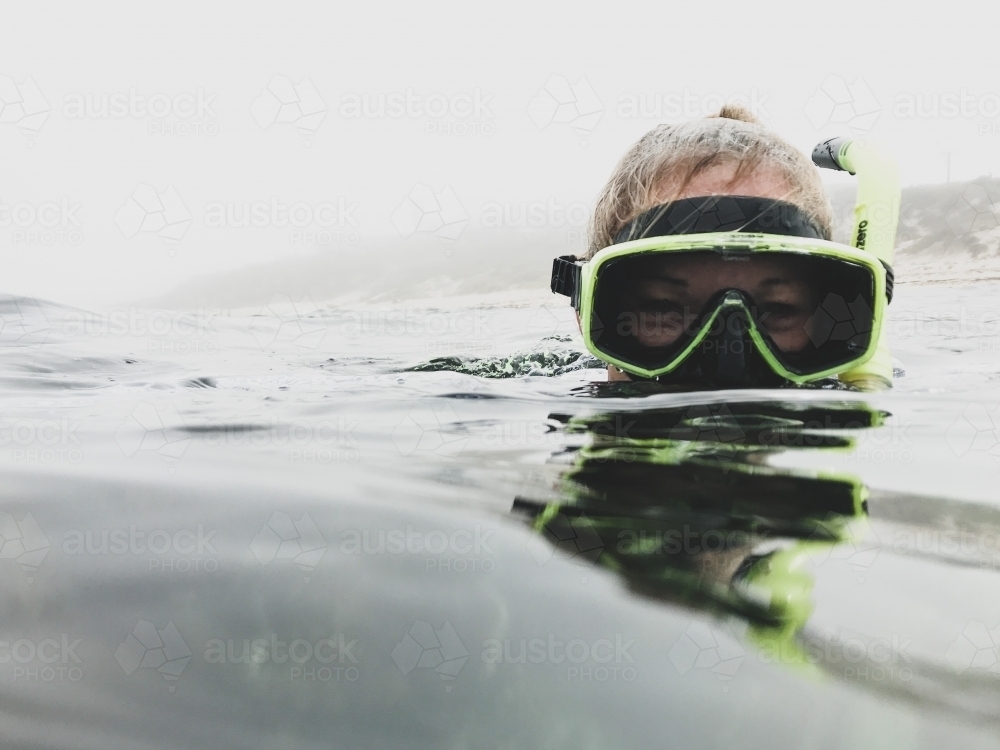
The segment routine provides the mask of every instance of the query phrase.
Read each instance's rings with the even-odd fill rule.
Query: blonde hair
[[[651,207],[677,199],[696,176],[717,165],[735,164],[736,168],[731,184],[754,172],[772,170],[780,174],[790,189],[784,199],[806,212],[818,225],[826,239],[830,239],[832,230],[832,211],[822,186],[817,169],[805,155],[785,140],[767,130],[746,107],[726,104],[716,115],[676,125],[661,125],[648,132],[623,156],[600,194],[591,220],[588,258],[601,249],[613,243],[614,236],[626,223]]]

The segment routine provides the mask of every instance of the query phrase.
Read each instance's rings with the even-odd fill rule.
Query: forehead
[[[687,173],[681,170],[667,174],[658,181],[651,197],[653,205],[674,200],[712,195],[738,195],[779,199],[787,198],[791,190],[783,174],[776,168],[763,166],[736,177],[738,165],[735,161],[711,166],[692,177],[683,185]]]

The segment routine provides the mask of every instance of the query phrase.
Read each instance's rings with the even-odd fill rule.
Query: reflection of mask
[[[788,450],[844,451],[854,448],[853,432],[882,425],[886,415],[862,402],[800,401],[735,401],[728,399],[662,408],[648,401],[632,402],[630,409],[582,416],[549,415],[586,444],[555,461],[569,460],[555,497],[539,488],[540,501],[523,496],[512,507],[537,533],[528,546],[539,565],[557,554],[581,565],[598,565],[613,574],[637,596],[692,611],[691,624],[679,640],[661,644],[679,672],[700,665],[726,680],[745,659],[842,680],[883,700],[908,702],[920,712],[930,708],[954,714],[957,721],[998,721],[995,671],[969,668],[976,657],[991,665],[994,654],[985,624],[969,623],[941,660],[904,651],[910,634],[887,633],[880,610],[860,629],[854,629],[850,588],[836,593],[836,584],[852,568],[856,576],[866,575],[876,555],[895,555],[895,562],[878,573],[883,583],[902,582],[904,594],[934,563],[996,571],[996,544],[957,545],[919,544],[918,539],[982,538],[987,528],[993,540],[1000,526],[995,507],[893,492],[875,494],[878,519],[868,523],[867,488],[852,474],[777,469],[769,459]],[[928,619],[954,624],[953,610]],[[839,559],[851,568],[824,567],[827,559]],[[946,588],[953,579],[940,571],[934,577]],[[868,610],[873,599],[864,596],[854,605]],[[814,595],[823,592],[825,606],[814,609]],[[892,659],[885,659],[889,635]],[[717,631],[708,619],[722,620]]]
[[[853,475],[821,475],[771,468],[762,457],[792,446],[846,450],[853,441],[833,432],[880,425],[886,415],[861,403],[799,405],[776,402],[733,402],[558,419],[567,423],[567,430],[589,434],[591,441],[577,452],[573,466],[564,475],[561,501],[542,503],[518,497],[512,510],[525,516],[548,544],[577,558],[612,569],[640,594],[747,620],[752,640],[773,645],[774,639],[792,639],[810,616],[812,580],[802,563],[817,548],[835,544],[849,537],[852,522],[865,516],[866,488]]]

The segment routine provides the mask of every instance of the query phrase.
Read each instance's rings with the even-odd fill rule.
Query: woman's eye
[[[650,314],[658,314],[679,313],[683,311],[682,306],[668,300],[654,300],[640,303],[636,312]]]
[[[786,331],[804,324],[807,314],[804,309],[797,305],[785,303],[765,303],[761,307],[760,324],[766,329],[773,333],[781,331]]]
[[[772,318],[785,319],[791,318],[799,316],[803,313],[802,309],[796,305],[785,303],[766,303],[763,307],[763,312],[769,314]]]

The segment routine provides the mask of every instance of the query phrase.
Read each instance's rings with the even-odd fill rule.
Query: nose
[[[783,377],[773,369],[758,349],[751,335],[751,301],[739,290],[730,290],[725,295],[707,334],[676,371],[660,381],[715,389],[758,388],[777,387],[785,382]]]
[[[718,388],[752,388],[767,387],[779,384],[783,381],[767,364],[757,349],[750,335],[750,314],[747,307],[748,301],[742,293],[736,290],[730,290],[721,301],[718,322],[703,343],[702,376],[711,385]]]
[[[746,319],[738,312],[734,311],[724,314],[722,332],[712,343],[716,348],[715,364],[714,371],[710,376],[718,385],[734,387],[747,380],[747,347],[754,346],[747,334]]]
[[[748,334],[749,326],[742,308],[728,304],[728,297],[720,313],[721,329],[718,333],[707,338],[704,343],[708,350],[706,377],[716,386],[733,388],[752,385],[748,365],[748,355],[754,345]]]

